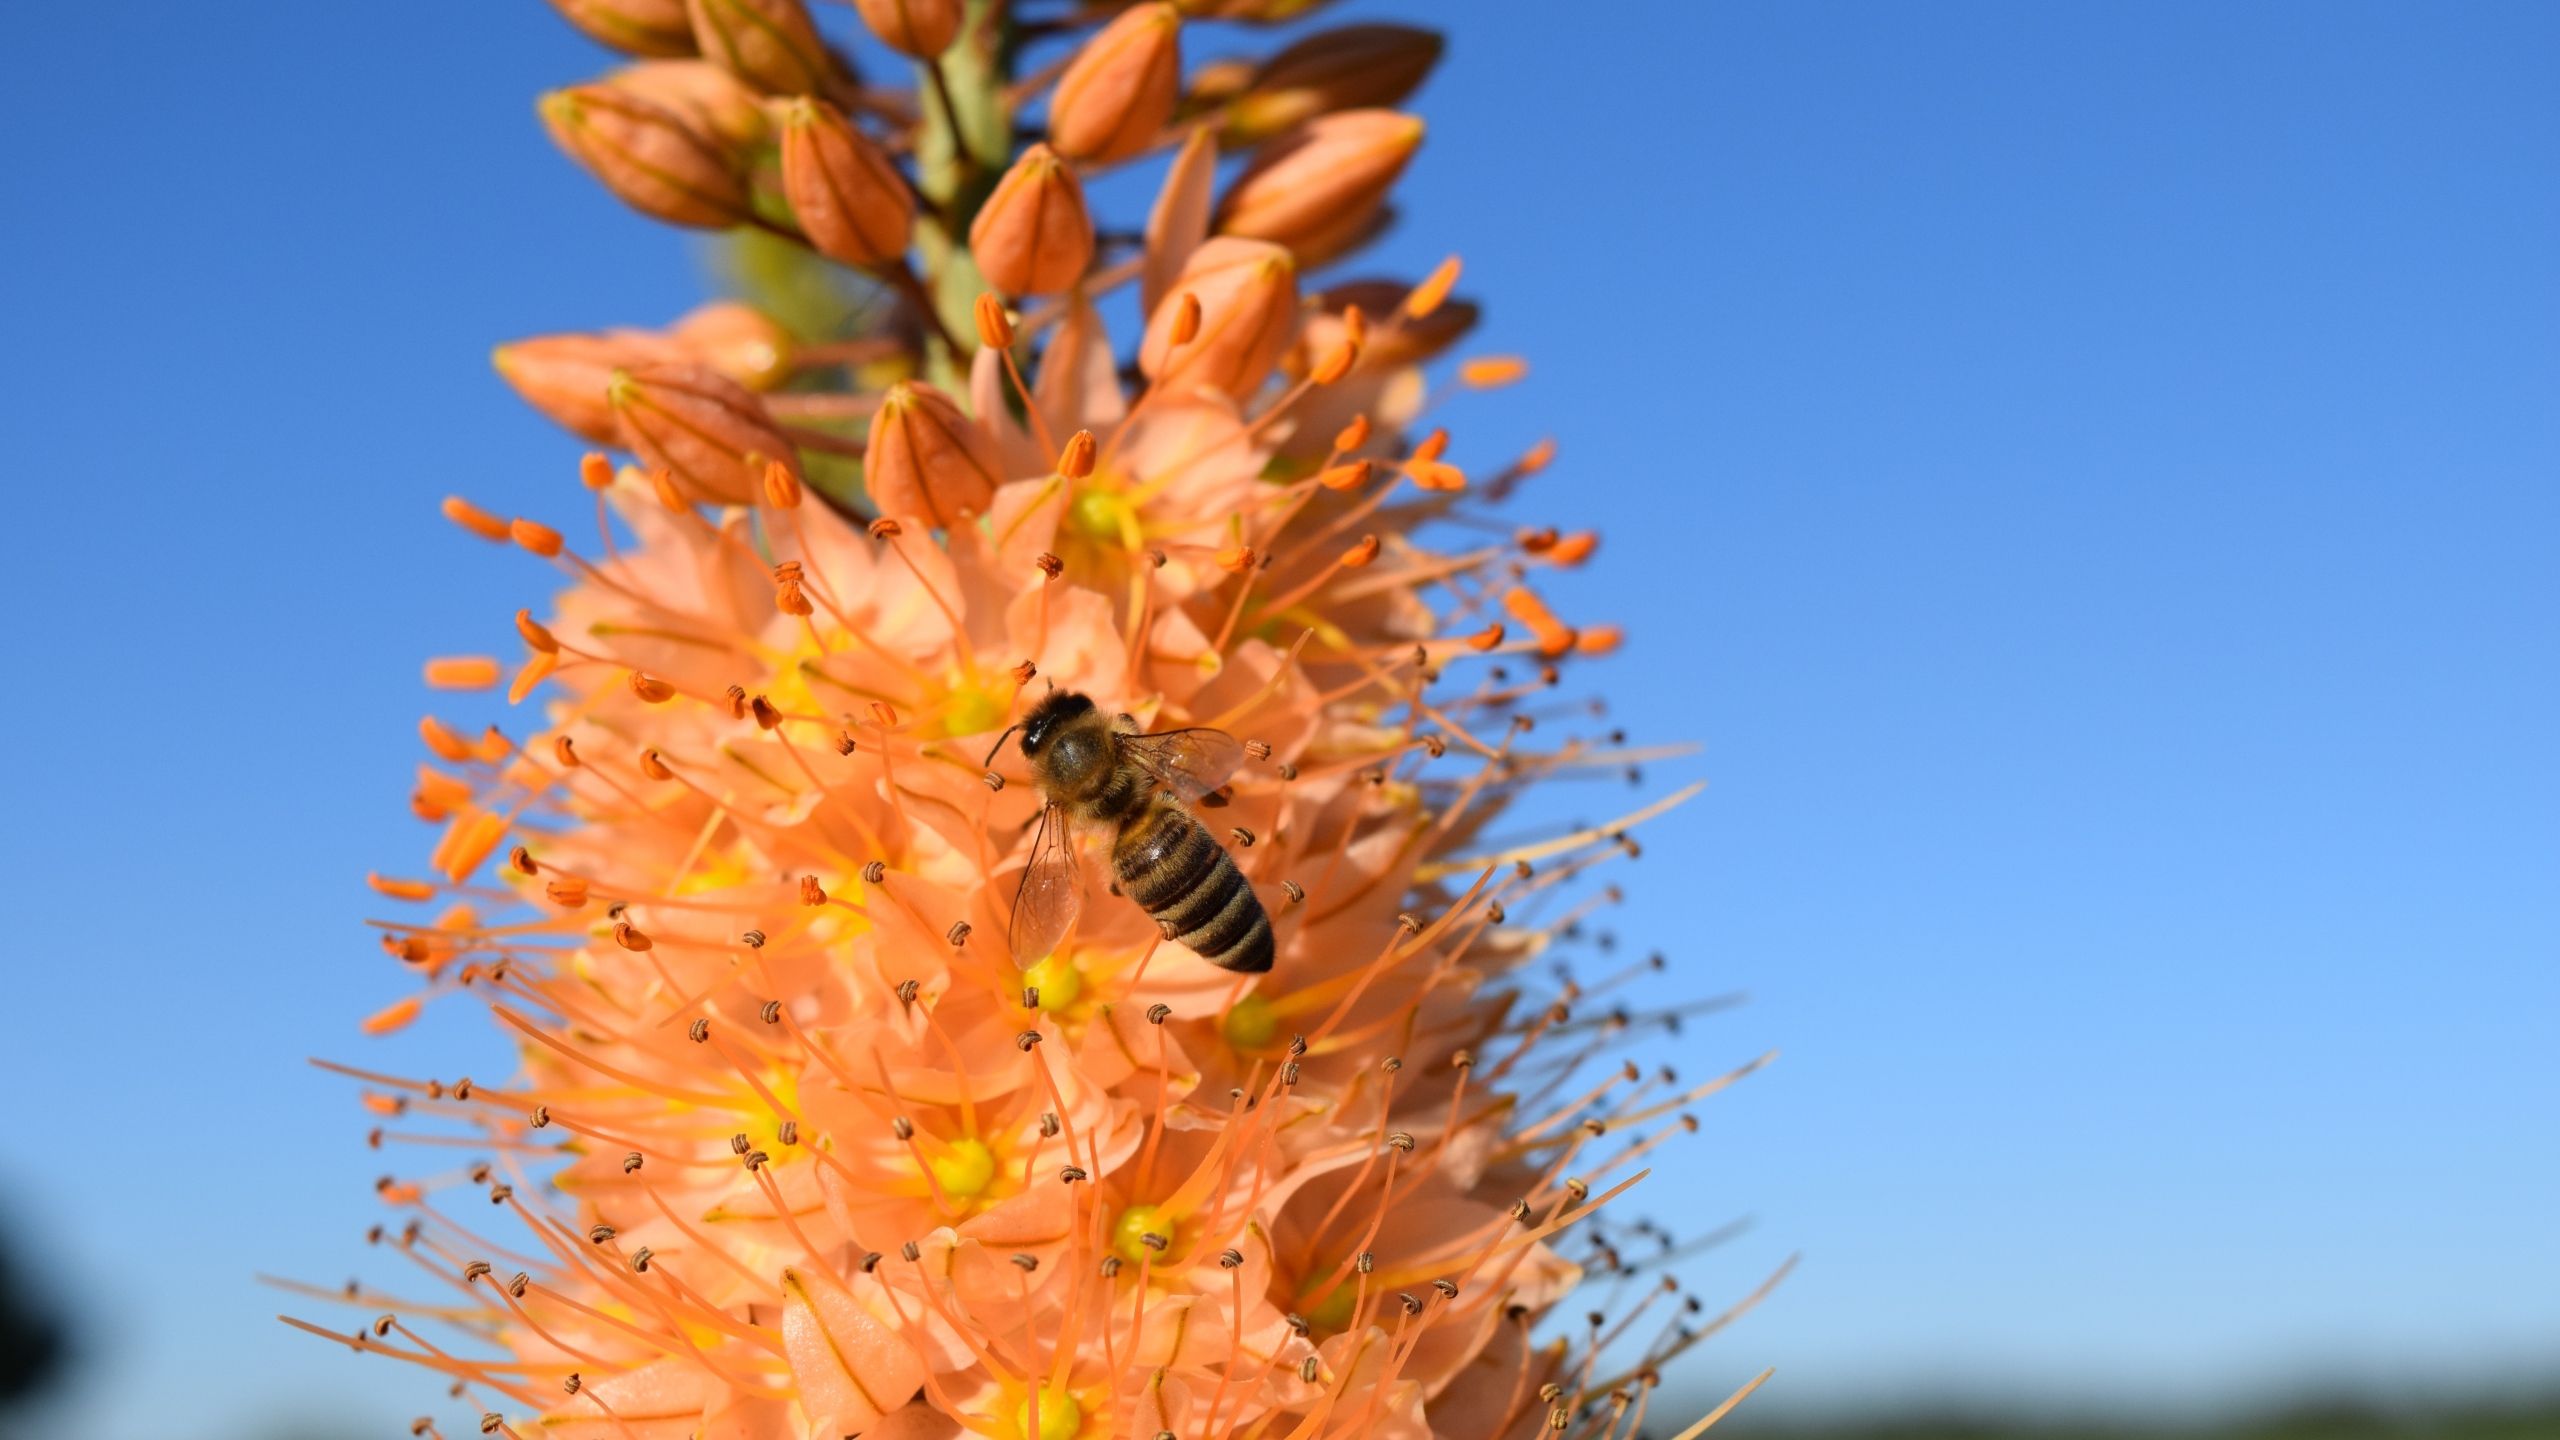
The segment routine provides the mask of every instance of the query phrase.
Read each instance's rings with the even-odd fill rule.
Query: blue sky
[[[2477,1383],[2547,1367],[2560,1331],[2560,1108],[2555,461],[2560,461],[2560,16],[2526,5],[1437,5],[1333,10],[1453,27],[1399,231],[1361,268],[1413,274],[1455,249],[1489,310],[1482,346],[1532,357],[1527,384],[1451,412],[1462,463],[1556,434],[1565,458],[1520,503],[1524,521],[1601,528],[1602,558],[1560,597],[1577,617],[1622,616],[1634,637],[1601,684],[1636,738],[1703,741],[1653,781],[1710,780],[1707,796],[1656,829],[1612,923],[1628,947],[1666,949],[1682,989],[1752,991],[1752,1006],[1690,1029],[1678,1057],[1697,1070],[1780,1046],[1780,1064],[1719,1101],[1656,1206],[1755,1226],[1688,1274],[1711,1297],[1802,1251],[1799,1275],[1693,1369],[1702,1391],[1778,1365],[1759,1406],[1813,1408],[1929,1393],[2205,1403],[2338,1376],[2377,1386]],[[424,1407],[422,1384],[282,1333],[253,1270],[339,1279],[359,1266],[376,1158],[346,1089],[301,1067],[306,1053],[499,1074],[506,1052],[461,1008],[386,1043],[352,1029],[402,984],[362,931],[364,869],[415,867],[429,838],[404,812],[424,654],[496,650],[545,577],[434,517],[442,494],[565,519],[572,443],[520,408],[486,368],[487,346],[522,333],[670,319],[701,292],[688,243],[623,213],[548,148],[529,101],[603,62],[534,0],[408,6],[94,2],[19,15],[6,65],[0,434],[15,474],[5,594],[20,699],[0,714],[10,1036],[0,1056],[0,1208],[80,1322],[89,1364],[55,1434],[264,1435],[297,1416],[375,1434]]]

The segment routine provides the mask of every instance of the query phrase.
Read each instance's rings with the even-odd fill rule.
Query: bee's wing
[[[1010,950],[1017,964],[1027,968],[1048,956],[1071,929],[1079,908],[1078,874],[1068,818],[1055,804],[1044,807],[1014,902],[1009,925]]]
[[[1194,802],[1226,783],[1243,761],[1244,745],[1223,730],[1193,728],[1145,735],[1117,736],[1122,753],[1167,785],[1185,802]]]

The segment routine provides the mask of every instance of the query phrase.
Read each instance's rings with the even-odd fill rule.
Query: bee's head
[[[1037,704],[1023,722],[1021,746],[1026,757],[1037,756],[1065,724],[1094,710],[1093,702],[1081,693],[1061,690],[1051,692]]]

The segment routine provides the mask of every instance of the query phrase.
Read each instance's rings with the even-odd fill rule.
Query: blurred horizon
[[[1605,925],[1622,956],[1669,955],[1656,995],[1752,994],[1647,1053],[1704,1075],[1780,1049],[1639,1194],[1686,1235],[1751,1222],[1679,1272],[1712,1312],[1801,1252],[1787,1285],[1676,1372],[1665,1436],[1767,1365],[1778,1375],[1727,1424],[1759,1434],[1970,1412],[2034,1423],[2241,1424],[2304,1400],[2451,1411],[2560,1397],[2560,631],[2560,86],[2560,10],[2521,4],[1629,4],[1620,8],[1345,0],[1280,34],[1388,18],[1449,31],[1449,54],[1413,105],[1433,127],[1378,247],[1317,279],[1419,274],[1454,250],[1487,317],[1467,351],[1526,355],[1525,383],[1449,407],[1454,460],[1483,466],[1552,433],[1562,457],[1513,507],[1520,524],[1599,529],[1599,557],[1555,588],[1560,611],[1628,625],[1627,649],[1583,674],[1638,743],[1703,742],[1626,788],[1557,799],[1596,819],[1704,779],[1706,794],[1653,825]],[[490,345],[540,332],[665,323],[711,292],[704,245],[629,214],[547,144],[531,101],[611,63],[538,0],[419,7],[103,0],[24,14],[6,86],[10,342],[0,346],[0,429],[25,478],[4,595],[20,621],[0,871],[19,1024],[0,1058],[0,1243],[68,1330],[71,1371],[28,1432],[90,1440],[395,1434],[441,1387],[284,1330],[256,1276],[392,1275],[362,1237],[383,1212],[353,1090],[302,1057],[450,1075],[511,1067],[484,1017],[450,1005],[385,1041],[354,1028],[408,985],[369,940],[363,872],[417,869],[432,838],[406,811],[420,713],[498,718],[501,704],[425,691],[426,655],[515,652],[509,616],[550,595],[548,573],[439,519],[446,493],[562,525],[581,521],[574,440],[523,407],[487,367]],[[1196,26],[1186,57],[1272,48],[1260,34]],[[1096,191],[1122,217],[1152,191],[1154,161]]]

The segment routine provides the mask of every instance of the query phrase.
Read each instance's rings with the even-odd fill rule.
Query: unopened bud
[[[704,57],[764,92],[776,95],[808,95],[821,91],[835,69],[802,0],[689,0],[688,7],[697,46]]]
[[[1050,103],[1050,143],[1059,154],[1092,164],[1111,164],[1134,157],[1148,149],[1173,113],[1180,87],[1179,13],[1172,3],[1146,3],[1128,8],[1086,42],[1059,80]]]
[[[686,351],[673,340],[641,331],[615,331],[607,336],[540,336],[494,348],[488,355],[500,375],[527,403],[555,422],[603,446],[620,446],[623,431],[614,424],[614,406],[604,398],[604,388],[617,370],[686,359]],[[614,482],[614,467],[601,455],[592,467],[580,460],[579,478],[590,489],[603,489]]]
[[[642,213],[679,225],[718,229],[744,224],[752,217],[747,189],[716,140],[702,131],[694,117],[606,84],[590,84],[547,93],[539,103],[539,112],[554,141],[617,196]]]
[[[1271,241],[1288,247],[1302,263],[1315,264],[1341,254],[1370,233],[1382,200],[1424,138],[1422,120],[1393,110],[1365,109],[1320,116],[1267,146],[1229,187],[1211,223],[1216,233]]]
[[[919,60],[931,60],[943,54],[956,36],[964,18],[963,0],[851,0],[866,25],[886,46]]]
[[[890,265],[906,253],[913,221],[913,199],[905,183],[885,153],[826,101],[803,97],[790,102],[782,114],[781,168],[785,196],[813,248],[830,258],[854,267],[875,268]]]
[[[1001,458],[987,433],[943,393],[923,381],[906,381],[889,387],[872,417],[865,460],[865,481],[872,501],[887,516],[909,516],[940,529],[987,509],[1003,479]]]
[[[666,474],[685,499],[725,505],[752,504],[762,492],[764,464],[770,461],[797,468],[793,444],[773,425],[754,395],[729,378],[698,364],[662,364],[613,373],[606,392],[619,422],[623,441],[652,469]]]
[[[618,71],[600,82],[669,109],[693,122],[692,129],[716,143],[728,157],[733,171],[746,172],[752,165],[757,151],[772,140],[771,121],[760,95],[720,66],[697,58],[646,61]]]
[[[1080,182],[1058,155],[1043,143],[1027,149],[1001,179],[971,225],[968,245],[981,272],[996,289],[1012,295],[1053,294],[1067,290],[1083,276],[1093,256],[1094,236]]]
[[[777,388],[793,374],[793,342],[788,331],[764,312],[740,302],[718,301],[695,308],[669,327],[666,335],[684,348],[694,359],[746,387],[759,392]]]
[[[1254,145],[1317,115],[1354,108],[1393,106],[1415,91],[1434,67],[1444,48],[1442,37],[1433,32],[1394,24],[1361,24],[1314,34],[1274,54],[1254,73],[1243,92],[1228,103],[1221,141],[1231,149]]]
[[[1296,263],[1286,249],[1259,241],[1221,236],[1206,241],[1193,252],[1177,281],[1179,293],[1197,301],[1200,316],[1197,338],[1178,347],[1175,338],[1181,303],[1160,304],[1150,322],[1138,356],[1143,373],[1176,391],[1210,389],[1240,399],[1253,393],[1275,366],[1294,333],[1297,317]]]
[[[599,43],[628,54],[644,56],[687,56],[695,52],[692,28],[682,0],[550,0],[554,8],[573,25]]]

